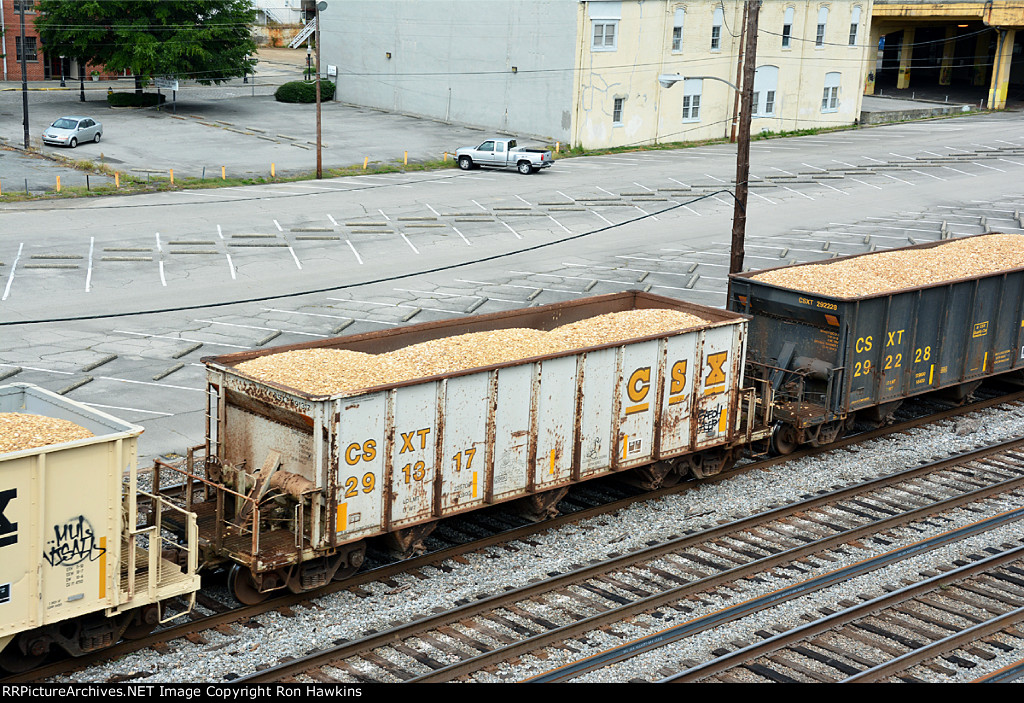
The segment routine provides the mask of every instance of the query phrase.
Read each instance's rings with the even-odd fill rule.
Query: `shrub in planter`
[[[281,85],[275,92],[275,99],[280,102],[293,103],[314,103],[316,99],[316,82],[294,81]],[[333,99],[335,87],[332,81],[320,80],[321,101]]]
[[[107,94],[107,98],[108,104],[112,107],[148,107],[157,105],[166,101],[166,96],[155,93],[144,93],[138,94],[133,92],[129,93],[121,92],[116,93],[112,92]]]

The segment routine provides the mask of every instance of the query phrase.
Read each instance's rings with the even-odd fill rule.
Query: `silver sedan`
[[[97,143],[101,140],[102,132],[102,124],[92,118],[81,116],[65,116],[54,121],[43,133],[42,140],[45,144],[55,144],[74,148],[81,142],[92,141]]]

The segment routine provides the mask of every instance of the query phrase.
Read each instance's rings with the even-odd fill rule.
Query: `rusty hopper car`
[[[29,669],[55,648],[77,656],[110,645],[122,637],[148,632],[163,618],[159,603],[172,597],[194,595],[198,588],[195,516],[183,515],[181,521],[192,541],[184,545],[187,567],[163,559],[160,525],[138,527],[138,492],[136,485],[136,442],[143,429],[29,384],[0,385],[0,413],[22,413],[69,421],[92,433],[92,437],[0,453],[0,667],[12,672]]]
[[[193,505],[200,516],[200,535],[209,561],[234,561],[228,580],[238,598],[255,602],[276,589],[306,590],[352,574],[362,561],[366,538],[388,536],[396,549],[408,552],[443,518],[504,501],[521,500],[535,516],[551,511],[570,484],[633,468],[653,486],[691,472],[702,477],[730,464],[735,447],[749,439],[749,424],[740,421],[753,393],[741,391],[747,316],[641,293],[632,292],[344,337],[308,344],[206,358],[210,396],[207,476],[193,476],[211,497]],[[644,308],[661,308],[697,314],[708,322],[696,328],[360,390],[354,393],[320,396],[259,380],[235,369],[243,361],[291,350],[324,347],[379,354],[427,341],[474,332],[514,328],[543,330],[608,313]]]
[[[854,297],[836,297],[780,287],[754,278],[765,271],[731,275],[728,308],[751,315],[748,349],[748,376],[766,379],[775,391],[773,413],[779,424],[772,440],[777,450],[786,454],[801,443],[826,444],[854,420],[881,423],[890,418],[905,398],[939,390],[955,400],[963,400],[984,378],[1024,368],[1024,268]],[[936,242],[898,249],[893,252],[925,251],[949,242]],[[823,263],[851,260],[865,255],[841,257]],[[813,267],[812,263],[776,269]]]

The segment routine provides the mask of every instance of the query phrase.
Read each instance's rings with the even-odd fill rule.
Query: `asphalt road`
[[[205,379],[201,357],[477,313],[484,313],[636,288],[712,306],[724,305],[727,282],[735,149],[725,146],[560,160],[551,170],[529,176],[495,171],[440,171],[87,200],[0,205],[0,376],[40,385],[145,426],[139,452],[144,456],[180,451],[203,440]],[[1017,112],[986,115],[754,143],[746,266],[757,269],[938,239],[945,230],[956,236],[988,231],[1023,232],[1019,213],[1024,207],[1024,121]]]
[[[27,156],[9,148],[0,150],[0,190],[43,192],[54,189],[56,176],[61,175],[62,186],[85,185],[86,172],[60,166],[61,160],[90,161],[139,178],[164,176],[208,178],[233,177],[284,176],[316,172],[316,105],[279,103],[272,95],[283,82],[301,80],[304,53],[278,49],[262,54],[256,79],[244,84],[239,78],[212,87],[182,83],[163,107],[142,109],[110,108],[106,100],[106,91],[130,92],[134,85],[131,79],[85,84],[85,102],[80,101],[80,84],[70,81],[64,90],[54,80],[34,86],[29,93],[30,144],[43,156]],[[324,101],[321,107],[321,160],[324,169],[380,164],[437,161],[458,147],[482,142],[484,131],[420,118]],[[61,115],[88,115],[104,125],[101,143],[82,144],[74,149],[41,144],[42,130]],[[23,147],[24,141],[22,96],[19,83],[0,83],[0,145]],[[92,174],[91,184],[107,182],[108,177]]]

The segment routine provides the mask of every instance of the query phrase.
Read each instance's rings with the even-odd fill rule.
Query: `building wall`
[[[576,0],[350,0],[331,4],[321,15],[321,63],[325,69],[337,67],[338,101],[518,134],[567,141],[570,132],[577,4]]]
[[[337,67],[338,99],[350,103],[595,148],[729,137],[735,116],[735,90],[722,81],[737,84],[744,2],[738,0],[382,0],[355,0],[334,4],[321,14],[321,63]],[[848,124],[859,118],[870,36],[871,0],[765,0],[761,6],[757,56],[761,109],[755,112],[752,131],[780,131]],[[657,81],[661,73],[705,78],[664,88]],[[848,40],[854,7],[860,10],[858,33],[852,46]],[[793,15],[789,46],[781,46],[787,8]],[[816,35],[820,9],[829,9],[820,46]],[[718,46],[711,47],[717,8],[720,12]],[[699,110],[695,113],[686,96],[699,89]],[[681,43],[673,48],[674,27],[682,17]],[[825,86],[836,88],[822,109]],[[601,46],[595,46],[595,25],[601,25]]]
[[[577,34],[581,39],[574,142],[590,148],[698,140],[730,136],[736,111],[736,91],[724,81],[737,85],[743,13],[743,1],[679,0],[603,2],[581,2]],[[825,2],[798,0],[765,0],[760,9],[757,54],[758,78],[755,84],[761,106],[753,112],[752,131],[784,131],[852,123],[859,118],[869,36],[870,0],[832,0]],[[594,46],[594,26],[614,22],[618,15],[615,47]],[[677,74],[692,79],[666,88],[659,84],[658,75]],[[819,13],[823,7],[829,9],[822,42],[816,42]],[[859,24],[854,44],[849,45],[853,7],[860,7]],[[788,46],[783,46],[783,27],[787,8],[793,10]],[[674,29],[682,21],[678,46],[673,46]],[[839,90],[830,92],[823,110],[826,83]],[[717,47],[712,46],[713,28],[717,26]],[[694,96],[699,96],[699,111],[694,116]]]
[[[0,53],[5,54],[0,60],[0,80],[22,81],[20,62],[17,57],[16,46],[16,38],[21,37],[20,14],[15,9],[15,0],[0,0],[0,27],[3,31],[0,41]],[[43,80],[46,76],[45,56],[34,27],[35,12],[26,5],[25,20],[25,36],[35,38],[37,49],[35,60],[26,61],[27,80]]]

